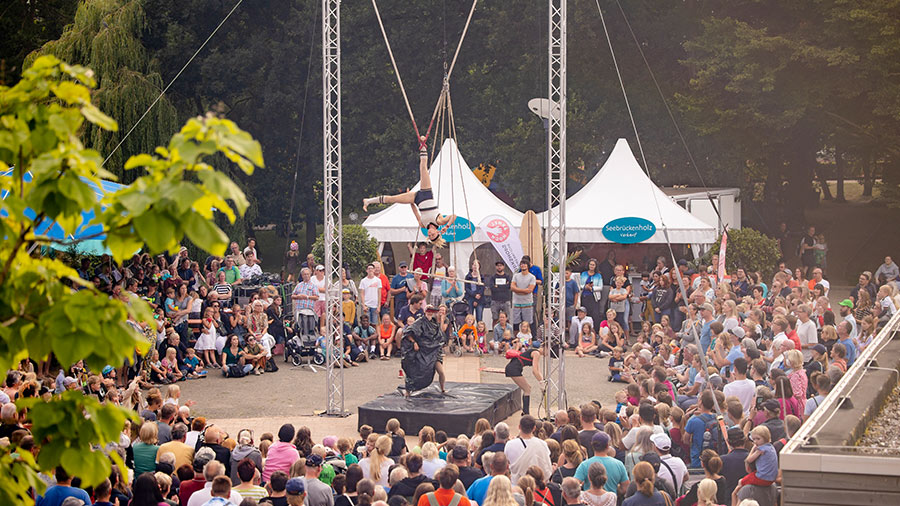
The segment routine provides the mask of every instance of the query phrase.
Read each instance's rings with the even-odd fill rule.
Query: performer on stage
[[[540,361],[543,351],[541,347],[541,342],[537,340],[533,340],[530,347],[524,348],[516,355],[516,350],[511,350],[506,353],[510,360],[505,369],[505,375],[513,380],[516,385],[520,387],[523,393],[522,402],[523,414],[529,415],[531,386],[528,380],[523,377],[524,366],[531,366],[535,378],[540,382],[543,382]]]
[[[455,215],[443,215],[438,212],[438,205],[434,197],[430,175],[428,171],[428,157],[427,148],[423,145],[420,149],[420,189],[416,191],[409,191],[396,195],[384,195],[363,199],[363,208],[366,212],[368,205],[377,204],[383,204],[406,203],[410,204],[420,226],[427,230],[427,238],[435,247],[443,247],[447,244],[441,237],[442,232],[456,219]],[[425,138],[420,138],[424,144]]]
[[[433,381],[435,372],[437,371],[441,392],[444,393],[445,377],[442,360],[444,342],[441,323],[438,319],[438,308],[429,304],[426,308],[424,317],[420,317],[413,323],[404,327],[401,348],[402,357],[401,365],[405,375],[405,381],[404,394],[408,397],[411,393],[428,387]]]

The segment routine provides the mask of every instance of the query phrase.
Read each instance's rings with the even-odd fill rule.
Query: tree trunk
[[[844,182],[846,163],[842,153],[839,150],[835,149],[835,164],[836,186],[836,194],[835,201],[842,203],[846,202],[844,188]]]
[[[305,238],[308,250],[311,250],[314,243],[317,237],[316,234],[317,217],[315,213],[314,205],[312,209],[308,209],[305,215]],[[317,261],[323,261],[323,259],[317,259]]]
[[[866,159],[863,169],[863,197],[871,197],[873,193],[873,189],[875,176],[875,160],[874,156],[870,154]]]
[[[834,200],[832,195],[826,178],[823,172],[817,163],[815,170],[815,174],[817,177],[821,186],[822,190],[823,199],[827,201]]]

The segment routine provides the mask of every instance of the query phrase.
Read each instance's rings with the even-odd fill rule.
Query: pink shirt
[[[288,473],[292,464],[300,458],[299,454],[295,447],[290,443],[282,442],[276,442],[270,446],[265,463],[261,478],[262,483],[268,483],[271,476],[275,471],[282,471]]]

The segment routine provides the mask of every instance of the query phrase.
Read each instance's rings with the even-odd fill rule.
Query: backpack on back
[[[710,414],[711,419],[702,418],[706,415],[699,415],[705,424],[702,447],[703,450],[707,449],[711,449],[717,452],[717,454],[722,455],[727,454],[727,446],[724,439],[716,416]]]

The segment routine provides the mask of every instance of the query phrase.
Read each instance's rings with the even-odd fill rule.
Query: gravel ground
[[[897,423],[900,418],[900,385],[898,385],[887,400],[879,415],[872,420],[858,445],[863,453],[879,455],[889,455],[900,456],[900,433],[897,429]]]
[[[277,357],[280,371],[237,379],[226,379],[217,371],[211,371],[208,378],[181,383],[182,399],[197,401],[193,411],[209,418],[250,418],[312,415],[325,408],[325,373],[321,370],[315,373],[306,368],[293,368]],[[402,382],[398,378],[399,358],[388,361],[375,360],[344,371],[345,409],[354,414],[358,406],[380,395],[394,390]],[[605,405],[613,402],[614,392],[622,388],[621,384],[607,383],[608,368],[606,360],[594,358],[579,358],[570,353],[566,357],[566,389],[569,404],[579,404],[595,398]],[[499,356],[486,356],[481,359],[482,367],[502,369],[509,361]],[[503,374],[481,371],[481,383],[504,383],[511,382]],[[536,411],[540,401],[539,384],[527,370],[525,375],[532,383],[532,413]],[[446,361],[457,360],[447,356]]]

